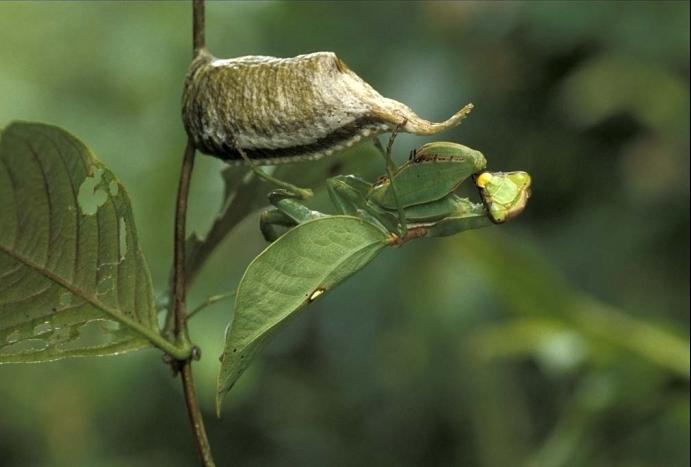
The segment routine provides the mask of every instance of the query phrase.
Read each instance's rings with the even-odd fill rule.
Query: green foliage
[[[233,318],[228,327],[218,380],[216,405],[219,414],[223,398],[273,331],[294,313],[336,286],[369,263],[386,245],[387,235],[376,226],[355,217],[343,216],[332,216],[305,222],[292,229],[262,252],[248,267],[237,289]]]
[[[141,332],[156,332],[157,328],[149,272],[140,250],[128,197],[120,182],[79,140],[57,127],[28,123],[14,123],[0,133],[0,270],[0,363],[49,361],[71,356],[110,355],[147,347],[149,343]]]
[[[519,222],[481,232],[410,245],[373,263],[289,322],[236,384],[224,407],[224,421],[208,425],[220,465],[296,465],[624,467],[689,465],[689,380],[682,371],[689,342],[689,2],[423,2],[207,2],[207,41],[218,57],[261,53],[283,57],[331,49],[384,94],[405,101],[425,118],[442,118],[463,102],[475,102],[473,118],[443,136],[482,150],[492,160],[489,169],[522,168],[531,173],[536,190]],[[39,2],[0,2],[0,128],[16,119],[48,121],[81,135],[127,187],[157,295],[165,294],[169,284],[173,200],[184,133],[179,122],[180,87],[189,58],[189,4],[183,2]],[[134,352],[119,360],[65,359],[46,366],[5,365],[0,368],[0,465],[187,467],[196,463],[178,394],[156,352]],[[192,185],[189,228],[205,240],[205,256],[195,258],[195,279],[189,292],[190,307],[237,284],[246,265],[267,246],[257,233],[256,210],[265,205],[269,187],[257,181],[252,204],[232,229],[214,229],[209,222],[225,202],[219,161],[198,156]],[[212,419],[219,359],[231,304],[221,301],[191,320],[191,336],[204,352],[194,371],[203,411]],[[315,189],[314,210],[331,206],[319,182],[340,173],[356,173],[371,181],[383,171],[374,150],[364,144],[332,159],[277,168],[274,175]],[[397,155],[428,140],[401,135],[396,144]],[[633,323],[665,333],[652,339]],[[242,207],[244,184],[230,211]]]
[[[475,228],[491,225],[490,216],[494,216],[494,198],[501,202],[501,208],[516,215],[522,211],[529,195],[530,177],[525,173],[520,187],[503,174],[482,173],[483,180],[492,180],[491,196],[486,194],[485,182],[480,188],[488,208],[453,194],[465,180],[485,167],[486,161],[481,152],[453,143],[433,143],[414,151],[415,156],[394,172],[395,187],[402,195],[410,236],[400,237],[394,209],[387,210],[381,198],[394,186],[388,179],[382,179],[373,185],[354,175],[332,177],[325,181],[331,198],[340,215],[330,216],[310,209],[285,190],[275,190],[268,197],[276,207],[263,213],[261,219],[262,232],[269,241],[276,240],[250,264],[239,285],[233,320],[228,327],[217,388],[217,411],[220,415],[222,400],[271,334],[293,313],[336,287],[342,281],[367,265],[385,246],[398,245],[415,238],[439,235],[451,235]],[[274,223],[291,228],[282,236],[278,236]]]

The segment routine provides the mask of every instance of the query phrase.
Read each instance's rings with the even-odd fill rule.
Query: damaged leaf
[[[139,247],[130,203],[125,191],[111,172],[75,137],[56,127],[42,124],[19,122],[6,127],[0,135],[0,363],[42,362],[73,356],[111,355],[150,346],[143,334],[158,333],[149,271]]]

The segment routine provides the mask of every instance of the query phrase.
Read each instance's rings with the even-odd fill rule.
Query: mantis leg
[[[248,157],[244,150],[240,147],[235,138],[233,138],[233,143],[235,148],[247,165],[248,165],[258,178],[289,192],[299,199],[306,200],[312,197],[313,193],[311,189],[298,187],[292,184],[276,178],[261,170],[257,164]]]
[[[386,169],[398,213],[400,227],[399,236],[404,237],[407,232],[407,223],[404,208],[400,203],[394,178],[394,173],[396,169],[395,165],[391,157],[391,152],[394,141],[400,129],[407,123],[407,119],[405,119],[394,128],[390,136],[386,149],[384,149],[378,138],[374,137],[374,143],[377,148],[385,159]]]
[[[427,237],[443,237],[457,234],[464,231],[488,227],[494,225],[485,211],[474,215],[470,214],[463,216],[450,217],[436,223],[428,228]]]
[[[328,194],[338,213],[358,217],[379,227],[386,233],[393,232],[398,232],[399,226],[396,216],[388,212],[381,209],[377,209],[375,204],[368,201],[367,197],[368,193],[372,186],[370,183],[356,176],[350,175],[341,175],[327,179],[326,183]]]
[[[366,181],[358,177],[351,175],[341,175],[326,179],[326,186],[328,194],[337,211],[341,214],[352,215],[356,216],[366,203],[367,198],[367,194],[372,185]]]
[[[449,200],[454,206],[454,212],[440,220],[429,223],[412,224],[415,227],[421,227],[425,229],[427,237],[442,237],[456,234],[464,231],[486,227],[493,225],[493,222],[488,211],[482,203],[475,203],[466,198],[460,198],[455,196]]]
[[[294,227],[297,223],[283,212],[276,208],[271,208],[261,213],[260,218],[260,229],[266,241],[272,242],[279,238],[285,231],[279,227],[288,228]]]
[[[301,203],[292,192],[285,190],[277,190],[269,193],[269,200],[275,207],[261,213],[260,220],[260,228],[265,239],[270,242],[274,241],[283,234],[286,228],[291,228],[303,222],[324,216],[324,214],[310,209]]]

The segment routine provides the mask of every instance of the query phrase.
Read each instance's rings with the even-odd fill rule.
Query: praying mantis
[[[338,214],[355,216],[376,226],[389,235],[391,244],[403,243],[413,238],[446,236],[468,230],[505,222],[519,215],[525,207],[530,196],[531,179],[529,174],[523,171],[507,172],[485,172],[486,160],[481,152],[453,142],[435,142],[426,144],[412,152],[408,161],[393,171],[391,176],[382,176],[373,184],[355,175],[341,175],[327,179],[326,184],[329,196]],[[263,212],[260,219],[261,231],[267,241],[274,241],[281,235],[283,230],[326,215],[305,206],[291,191],[278,189],[269,194],[269,200],[273,207]],[[482,200],[480,204],[454,193],[467,178],[473,178]]]
[[[396,247],[417,238],[446,236],[507,221],[519,215],[525,207],[530,195],[531,177],[525,172],[485,172],[486,159],[480,152],[456,143],[436,142],[424,145],[411,153],[409,160],[397,168],[387,167],[387,175],[372,183],[353,175],[340,175],[326,180],[326,187],[337,214],[327,214],[313,210],[304,204],[300,195],[285,189],[274,190],[268,195],[272,207],[261,214],[260,225],[264,237],[272,243],[248,266],[237,288],[233,319],[228,327],[217,388],[217,407],[219,411],[224,397],[276,329],[299,310],[318,299],[364,267],[387,247]],[[481,202],[474,202],[455,193],[466,179],[472,179],[480,194]]]

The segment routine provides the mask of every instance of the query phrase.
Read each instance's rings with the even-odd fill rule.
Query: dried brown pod
[[[340,151],[365,138],[389,131],[402,124],[399,131],[421,135],[432,135],[457,125],[473,109],[470,103],[443,123],[433,123],[421,118],[406,105],[384,97],[352,71],[333,52],[320,52],[288,58],[249,56],[230,59],[217,59],[204,50],[192,63],[185,82],[183,98],[183,119],[186,130],[198,150],[231,162],[243,163],[242,159],[236,148],[236,143],[253,160],[260,164],[277,164],[306,159],[314,159]]]

